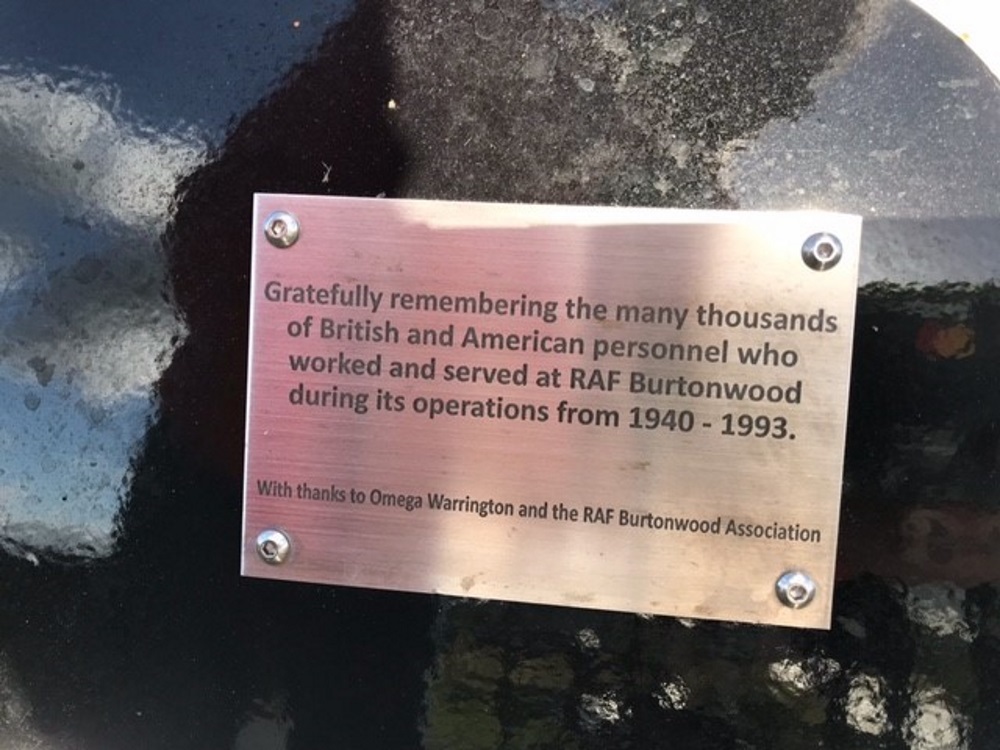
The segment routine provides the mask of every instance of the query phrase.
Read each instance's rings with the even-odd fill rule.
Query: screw
[[[805,573],[798,571],[788,571],[781,575],[775,584],[776,594],[779,600],[786,606],[793,609],[799,609],[808,605],[814,598],[816,591],[816,585],[812,578]]]
[[[266,238],[273,246],[281,248],[288,248],[298,240],[300,232],[300,226],[298,220],[293,214],[283,211],[276,211],[268,216],[264,225],[264,230]]]
[[[287,559],[291,549],[291,543],[289,539],[283,532],[273,529],[268,529],[261,532],[256,538],[256,547],[259,555],[265,563],[279,565]]]
[[[807,238],[802,247],[802,259],[810,269],[824,271],[834,267],[841,260],[843,253],[843,249],[838,237],[828,233],[817,233]]]

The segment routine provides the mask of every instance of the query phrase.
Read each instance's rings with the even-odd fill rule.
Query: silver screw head
[[[300,226],[298,220],[293,214],[283,211],[277,211],[270,214],[265,221],[264,230],[266,238],[273,246],[281,248],[288,248],[298,240],[300,233]]]
[[[278,530],[268,529],[261,532],[256,538],[256,547],[258,554],[263,561],[272,565],[279,565],[287,559],[291,549],[291,542],[287,535]]]
[[[786,606],[793,609],[800,609],[811,603],[816,593],[816,584],[810,576],[800,571],[789,571],[782,574],[778,579],[775,586],[778,599]]]
[[[809,268],[819,271],[829,270],[838,264],[843,255],[843,248],[839,239],[834,235],[827,233],[816,233],[807,238],[802,247],[802,259]]]

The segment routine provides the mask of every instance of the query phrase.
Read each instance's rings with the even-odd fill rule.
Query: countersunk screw
[[[257,552],[263,561],[272,565],[279,565],[287,559],[291,549],[291,543],[289,539],[283,532],[273,529],[268,529],[263,531],[257,536],[256,543]]]
[[[298,240],[300,233],[300,226],[298,220],[293,214],[283,211],[276,211],[269,215],[265,221],[264,228],[265,235],[270,243],[276,247],[283,248],[288,248]]]
[[[828,270],[838,264],[843,255],[843,249],[840,240],[834,235],[827,233],[817,233],[807,238],[802,247],[802,258],[808,267],[814,270],[821,271]]]
[[[805,573],[798,571],[789,571],[782,574],[775,584],[777,598],[786,606],[793,609],[799,609],[808,605],[815,597],[816,585],[811,577]]]

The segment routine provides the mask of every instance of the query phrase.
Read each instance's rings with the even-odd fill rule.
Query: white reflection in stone
[[[772,681],[789,693],[798,694],[809,692],[829,682],[839,675],[841,671],[840,664],[834,659],[816,656],[801,660],[786,659],[770,664],[768,668],[769,676]]]
[[[19,185],[40,191],[81,212],[111,218],[124,227],[157,233],[164,228],[178,178],[192,169],[204,158],[205,146],[194,130],[166,133],[126,122],[129,114],[122,109],[118,90],[110,81],[83,71],[66,71],[65,80],[57,80],[46,74],[0,66],[0,143],[11,147],[5,150],[6,168],[17,172]],[[136,248],[137,253],[149,248]]]
[[[880,737],[892,727],[888,718],[886,688],[885,681],[879,676],[859,673],[851,676],[844,708],[846,721],[849,726],[861,733]]]
[[[153,388],[185,331],[164,296],[165,264],[160,243],[178,181],[204,159],[205,145],[192,131],[167,134],[132,124],[113,84],[99,77],[69,70],[62,81],[41,73],[0,67],[0,149],[5,155],[5,168],[0,174],[0,197],[6,208],[0,234],[0,438],[0,517],[3,521],[0,546],[13,553],[54,552],[64,555],[100,556],[111,552],[114,521],[137,447],[155,411]]]
[[[623,717],[628,716],[628,711],[622,708],[620,700],[612,693],[607,693],[600,695],[584,693],[581,697],[579,711],[582,726],[586,729],[592,731],[598,731],[603,725],[612,724],[617,724]]]
[[[923,686],[913,691],[911,708],[904,722],[903,731],[903,738],[910,750],[964,750],[969,747],[969,736],[972,722],[953,705],[954,701],[944,688],[937,686]]]
[[[691,691],[682,678],[678,676],[671,681],[662,683],[656,691],[652,694],[660,707],[665,710],[681,710],[685,708],[690,698]]]
[[[577,632],[576,639],[577,643],[582,650],[587,651],[596,651],[600,649],[601,643],[599,636],[592,628],[584,628]]]
[[[908,590],[906,601],[908,614],[911,620],[937,636],[956,636],[966,642],[972,642],[975,634],[964,615],[965,590],[950,583],[917,584]]]

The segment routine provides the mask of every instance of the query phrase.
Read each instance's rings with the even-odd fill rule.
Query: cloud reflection
[[[0,150],[6,159],[0,175],[0,198],[8,209],[0,235],[0,439],[0,546],[18,554],[103,555],[111,552],[115,519],[127,481],[130,462],[155,411],[154,386],[185,330],[163,293],[166,270],[159,239],[169,219],[177,182],[205,159],[205,141],[194,131],[164,133],[137,125],[121,104],[116,87],[103,77],[70,70],[58,78],[29,70],[0,67]]]

